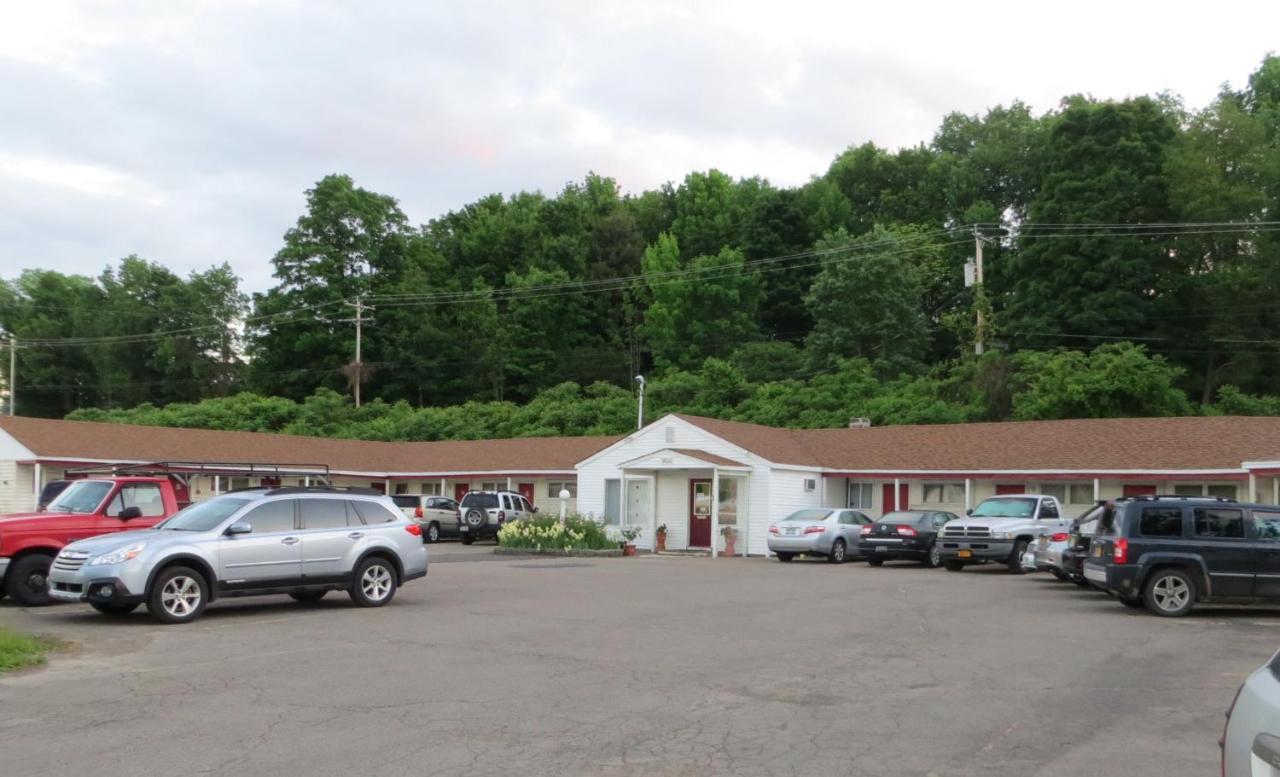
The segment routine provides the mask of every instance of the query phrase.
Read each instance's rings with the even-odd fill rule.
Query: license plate
[[[958,557],[963,558],[972,558],[972,551],[965,549],[967,550],[960,550],[958,553]]]
[[[788,535],[795,535],[798,531],[794,528],[788,528],[785,533]]]
[[[887,546],[881,545],[875,547],[875,552],[885,552],[888,550]]]

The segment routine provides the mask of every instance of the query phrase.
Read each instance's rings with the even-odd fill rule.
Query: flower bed
[[[562,525],[557,517],[537,515],[533,517],[510,522],[504,525],[498,533],[498,545],[503,548],[540,551],[545,550],[617,550],[619,546],[618,540],[609,538],[603,525],[581,515],[568,515]]]

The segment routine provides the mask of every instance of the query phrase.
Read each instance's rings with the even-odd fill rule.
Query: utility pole
[[[17,384],[16,375],[16,363],[17,337],[11,334],[8,343],[10,352],[9,369],[7,380],[9,396],[9,414],[12,418],[15,414],[16,400],[16,388]]]
[[[354,319],[345,319],[349,322],[354,322],[356,326],[355,360],[354,402],[356,407],[361,407],[361,385],[363,377],[362,346],[362,327],[364,322],[370,320],[365,318],[363,313],[367,310],[372,311],[372,307],[363,304],[361,295],[357,295],[355,303],[344,303],[345,305],[355,308],[356,314]]]
[[[636,375],[635,380],[638,384],[638,403],[637,426],[637,430],[643,428],[644,422],[644,401],[645,379],[643,375]]]
[[[976,224],[973,228],[975,244],[975,266],[974,271],[975,289],[974,294],[976,310],[975,345],[975,354],[981,356],[984,352],[985,322],[985,310],[986,300],[984,288],[983,257],[983,238]]]

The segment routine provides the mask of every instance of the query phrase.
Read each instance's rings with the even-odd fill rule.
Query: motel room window
[[[869,482],[860,482],[850,481],[848,485],[847,502],[846,507],[863,509],[868,510],[873,508],[872,502],[874,489],[874,484]]]
[[[577,498],[577,486],[576,481],[549,481],[548,484],[547,494],[548,498],[558,499],[562,489],[567,489],[570,494],[570,498]]]
[[[1087,505],[1093,503],[1093,487],[1091,483],[1040,483],[1039,490],[1043,495],[1056,497],[1061,505]]]
[[[1235,499],[1237,498],[1237,486],[1233,484],[1225,485],[1210,485],[1206,486],[1206,495],[1212,497]]]
[[[959,504],[964,502],[965,491],[963,482],[944,481],[946,482],[923,482],[923,504]]]
[[[440,496],[440,481],[432,481],[430,482],[423,482],[420,484],[421,490],[421,494],[432,496]]]
[[[482,491],[494,491],[505,490],[506,486],[506,482],[492,481],[482,481],[480,489]]]
[[[394,484],[394,495],[405,495],[409,493],[409,484],[406,482],[398,482]]]
[[[1233,484],[1213,484],[1209,485],[1195,484],[1180,484],[1174,486],[1174,494],[1180,496],[1194,497],[1199,496],[1204,496],[1233,499],[1238,498],[1237,486]]]

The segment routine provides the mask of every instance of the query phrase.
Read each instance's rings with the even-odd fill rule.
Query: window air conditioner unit
[[[816,490],[816,479],[806,478],[804,481],[804,490],[807,492],[812,492]]]

